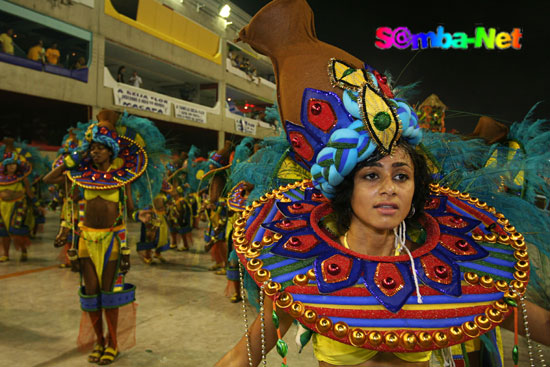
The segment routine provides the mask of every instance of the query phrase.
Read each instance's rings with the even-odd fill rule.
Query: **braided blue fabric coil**
[[[310,170],[315,187],[322,191],[327,198],[332,198],[336,188],[353,169],[357,164],[370,156],[377,147],[366,128],[361,119],[360,108],[357,102],[358,92],[346,91],[343,95],[343,108],[355,119],[349,126],[333,131],[326,146],[319,152],[316,158],[316,163],[311,166]],[[389,99],[388,104],[393,105],[400,121],[402,130],[401,137],[412,145],[416,145],[422,140],[422,132],[418,124],[418,117],[412,108],[402,99]]]
[[[100,133],[97,124],[92,129],[92,142],[96,142],[104,145],[108,147],[113,153],[113,157],[117,157],[120,149],[118,143],[114,139],[107,135]],[[84,140],[81,149],[83,151],[87,151],[91,142]]]

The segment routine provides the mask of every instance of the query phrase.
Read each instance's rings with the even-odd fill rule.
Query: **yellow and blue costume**
[[[20,197],[13,200],[8,200],[0,199],[0,237],[11,237],[17,249],[26,249],[30,244],[30,229],[34,227],[35,220],[30,202],[26,195],[26,190],[23,181],[30,174],[32,170],[30,163],[25,161],[15,152],[5,153],[6,156],[0,165],[0,172],[4,173],[6,165],[15,163],[19,166],[15,175],[0,174],[0,191],[10,191]]]

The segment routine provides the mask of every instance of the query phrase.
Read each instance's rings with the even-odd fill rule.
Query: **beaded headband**
[[[288,140],[293,147],[295,160],[310,171],[315,187],[322,191],[326,197],[332,198],[336,188],[358,163],[366,159],[377,149],[384,155],[390,154],[401,137],[414,146],[420,142],[422,135],[415,112],[405,101],[394,97],[384,77],[373,69],[356,69],[341,61],[331,58],[327,69],[333,86],[343,88],[342,100],[336,93],[306,88],[303,94],[301,116],[302,127],[286,120],[285,125]]]

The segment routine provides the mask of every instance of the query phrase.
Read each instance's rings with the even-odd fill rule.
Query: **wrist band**
[[[139,210],[136,210],[132,212],[131,216],[133,220],[137,222],[138,221],[139,221],[138,217],[139,213]]]
[[[130,255],[131,251],[129,247],[121,247],[120,251],[122,255]]]
[[[73,168],[77,166],[80,162],[81,160],[81,156],[79,152],[77,151],[73,151],[68,155],[64,157],[64,163],[67,168]]]
[[[65,166],[70,169],[76,167],[76,164],[70,155],[68,155],[64,157],[63,160]]]
[[[70,261],[76,261],[78,259],[78,255],[77,251],[73,248],[72,248],[67,251],[67,256]]]

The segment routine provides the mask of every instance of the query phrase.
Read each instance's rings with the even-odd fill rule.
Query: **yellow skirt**
[[[378,352],[375,350],[369,350],[348,345],[318,334],[314,334],[312,339],[315,357],[320,361],[326,362],[331,364],[340,365],[355,365],[360,364],[375,357]],[[392,353],[397,357],[402,360],[409,362],[422,362],[429,361],[431,357],[431,351],[426,352],[410,353]]]
[[[121,242],[125,241],[125,233],[126,229],[124,224],[111,228],[100,229],[90,228],[83,225],[80,225],[81,232],[78,247],[78,254],[79,258],[90,258],[93,263],[94,264],[100,285],[101,285],[102,274],[104,267],[108,261],[113,261],[118,259],[119,255]]]

